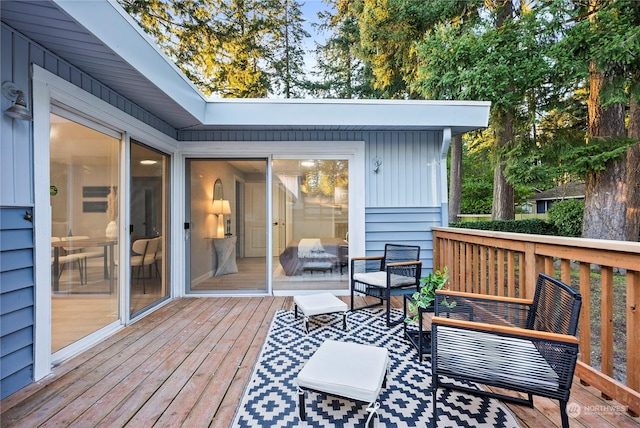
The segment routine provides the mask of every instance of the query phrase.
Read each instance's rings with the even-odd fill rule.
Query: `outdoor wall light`
[[[372,171],[377,174],[382,163],[382,162],[383,161],[376,157],[372,161],[373,169]]]
[[[15,119],[31,121],[33,120],[31,113],[27,107],[24,97],[24,92],[18,89],[13,82],[6,81],[2,85],[2,92],[5,97],[13,102],[13,105],[5,111],[6,115]]]

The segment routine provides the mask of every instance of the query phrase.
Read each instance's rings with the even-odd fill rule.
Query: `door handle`
[[[274,222],[273,225],[276,226],[278,225],[278,222]]]

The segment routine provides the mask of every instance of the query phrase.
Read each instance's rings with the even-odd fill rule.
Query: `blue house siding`
[[[441,209],[437,207],[420,207],[402,208],[391,207],[387,208],[365,208],[365,226],[366,256],[383,255],[385,243],[392,243],[410,245],[419,245],[421,249],[422,270],[429,271],[433,268],[433,238],[431,230],[432,226],[441,226]]]
[[[28,207],[1,207],[0,212],[0,399],[13,393],[33,381],[34,345],[34,281],[33,270],[34,258],[33,254],[34,242],[32,223],[24,218],[25,212],[33,210]]]

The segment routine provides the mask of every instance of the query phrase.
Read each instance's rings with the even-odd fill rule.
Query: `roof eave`
[[[206,104],[204,96],[197,88],[159,48],[125,10],[114,0],[88,2],[73,0],[53,0],[58,6],[120,56],[125,61],[156,85],[157,88],[169,96],[202,123]]]
[[[488,126],[490,102],[482,101],[353,100],[316,99],[221,99],[207,103],[203,124],[218,127],[227,126],[236,127],[283,126],[316,127],[339,127],[389,129],[438,129],[451,128],[453,135]]]
[[[303,128],[336,129],[348,127],[352,129],[440,129],[451,128],[452,136],[488,126],[490,103],[482,101],[426,101],[404,100],[336,100],[302,99],[207,99],[197,88],[159,48],[126,11],[114,0],[84,2],[73,0],[52,0],[73,19],[80,24],[143,76],[159,91],[165,94],[194,118],[195,125],[179,129],[261,128]]]

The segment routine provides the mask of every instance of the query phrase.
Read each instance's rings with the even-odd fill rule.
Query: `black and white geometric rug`
[[[302,318],[295,319],[293,311],[278,311],[274,317],[264,344],[234,419],[232,427],[363,427],[368,415],[365,404],[311,392],[306,392],[306,423],[299,420],[297,391],[295,381],[299,371],[324,340],[328,339],[386,347],[389,351],[390,363],[387,384],[379,396],[378,427],[427,427],[432,420],[431,378],[430,363],[426,357],[421,364],[417,359],[417,352],[404,337],[402,324],[387,329],[382,309],[365,309],[348,314],[348,331],[342,330],[342,316],[337,314],[310,317],[310,334],[305,334]],[[497,400],[477,397],[449,390],[440,390],[438,394],[439,427],[519,427],[513,414]],[[394,316],[402,316],[401,311],[395,310]]]

